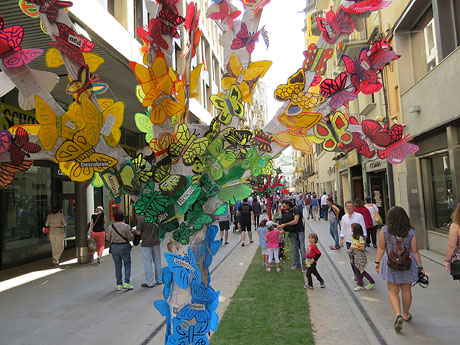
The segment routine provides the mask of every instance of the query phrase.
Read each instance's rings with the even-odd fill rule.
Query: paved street
[[[131,282],[136,287],[133,291],[115,292],[114,263],[106,248],[104,261],[101,265],[91,264],[82,266],[71,260],[65,263],[63,269],[50,268],[50,259],[43,260],[27,265],[0,272],[0,344],[19,345],[103,345],[108,344],[115,345],[164,344],[164,330],[161,326],[163,319],[153,306],[153,301],[162,298],[162,285],[150,289],[139,287],[144,281],[142,256],[140,248],[134,247],[132,253],[132,273]],[[211,266],[213,287],[221,290],[220,303],[217,312],[221,316],[253,257],[257,247],[256,242],[243,248],[239,245],[240,235],[236,233],[230,233],[229,244],[220,249]],[[64,254],[70,256],[75,250],[70,249]],[[162,254],[166,248],[166,243],[162,243]]]
[[[397,334],[393,329],[394,315],[388,299],[386,284],[374,270],[373,265],[377,249],[367,248],[368,264],[367,270],[377,282],[374,290],[357,292],[351,291],[355,286],[347,254],[345,249],[333,251],[328,248],[334,243],[329,233],[329,222],[307,220],[306,225],[306,232],[316,232],[319,236],[320,249],[323,254],[318,263],[318,270],[327,284],[325,289],[320,289],[314,277],[314,283],[318,287],[308,291],[312,322],[316,344],[434,344],[459,344],[460,334],[460,297],[460,286],[458,282],[452,280],[442,266],[443,256],[427,251],[422,251],[422,263],[426,272],[430,279],[430,284],[428,288],[424,289],[418,286],[413,287],[412,321],[404,323],[401,333]]]

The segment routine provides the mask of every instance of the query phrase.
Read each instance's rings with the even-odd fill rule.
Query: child
[[[266,269],[268,266],[268,257],[269,255],[267,242],[265,240],[265,236],[267,233],[267,228],[266,226],[267,222],[266,218],[259,223],[259,226],[257,230],[258,231],[259,239],[259,245],[262,251],[262,255],[263,265]]]
[[[306,261],[309,260],[310,268],[307,262],[307,270],[306,274],[307,280],[307,285],[304,286],[304,288],[309,289],[313,289],[312,273],[317,279],[320,283],[320,287],[323,288],[325,287],[324,281],[318,272],[316,268],[316,264],[321,255],[321,253],[317,246],[318,239],[318,235],[315,233],[309,233],[308,237],[310,244],[306,250]]]
[[[353,291],[361,291],[363,288],[363,277],[367,277],[365,278],[368,279],[369,283],[365,288],[370,290],[375,286],[375,282],[368,272],[365,271],[367,263],[367,257],[364,251],[365,249],[365,243],[363,231],[361,224],[354,223],[351,225],[352,231],[352,242],[349,251],[351,261],[357,282],[358,286]]]
[[[269,272],[271,271],[271,261],[275,260],[277,267],[277,272],[280,272],[279,248],[279,237],[280,233],[284,233],[284,230],[279,230],[275,228],[275,223],[272,221],[268,221],[266,224],[268,231],[265,236],[265,241],[267,242],[269,255],[268,262],[268,268],[265,270]]]

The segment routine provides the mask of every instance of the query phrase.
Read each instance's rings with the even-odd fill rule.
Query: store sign
[[[366,171],[368,172],[386,169],[387,166],[386,161],[387,160],[382,160],[378,159],[380,160],[376,160],[368,161],[366,164]]]
[[[353,150],[349,152],[348,151],[347,158],[348,167],[352,167],[359,164],[359,155],[357,150]]]
[[[13,126],[23,124],[37,124],[35,113],[25,111],[19,108],[6,104],[0,104],[0,130],[6,130]]]
[[[328,175],[332,175],[336,173],[336,169],[333,165],[331,168],[330,166],[328,170],[327,171]]]

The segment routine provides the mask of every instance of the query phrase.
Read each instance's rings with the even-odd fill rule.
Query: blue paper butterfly
[[[194,325],[190,325],[184,321],[177,318],[173,318],[172,322],[173,326],[173,334],[168,337],[167,345],[178,345],[182,344],[201,345],[209,345],[209,340],[206,336],[210,329],[210,322],[198,322]]]
[[[190,285],[191,279],[191,274],[199,281],[201,281],[201,272],[196,264],[196,260],[190,247],[188,247],[188,254],[183,256],[183,257],[178,255],[169,253],[165,253],[165,257],[168,264],[170,270],[174,275],[174,281],[180,288],[185,289]]]
[[[217,308],[219,302],[218,298],[220,294],[220,290],[216,293],[213,288],[209,284],[207,288],[203,283],[202,283],[193,278],[191,285],[191,303],[182,308],[177,315],[178,320],[179,319],[190,321],[194,318],[199,322],[207,321],[211,320],[211,317]]]
[[[162,270],[162,275],[161,279],[164,285],[163,292],[163,296],[166,301],[169,297],[171,292],[172,278],[172,274],[169,268],[170,267],[163,267]]]
[[[215,225],[210,225],[208,227],[205,239],[202,244],[199,255],[200,260],[204,254],[205,256],[203,266],[205,269],[209,268],[212,262],[213,257],[218,251],[222,243],[218,240],[214,240],[216,235],[218,231],[218,227]]]
[[[153,303],[153,304],[158,311],[159,311],[162,316],[166,317],[167,329],[166,327],[165,338],[165,344],[168,340],[168,338],[171,334],[171,316],[169,304],[164,300],[158,300]]]

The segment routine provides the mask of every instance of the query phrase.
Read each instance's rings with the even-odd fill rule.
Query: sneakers
[[[364,289],[362,286],[358,286],[353,289],[355,292],[358,292]]]
[[[373,284],[372,283],[368,284],[365,288],[365,289],[370,290],[374,288],[375,284],[374,282]]]
[[[153,285],[151,286],[145,283],[143,283],[142,282],[141,287],[148,288],[152,288],[155,286]]]
[[[306,289],[313,289],[313,286],[311,286],[307,284],[303,287]]]
[[[118,284],[116,290],[118,291],[122,291],[122,285],[120,284],[119,286]]]
[[[132,284],[128,283],[124,283],[123,288],[129,290],[135,289],[134,288],[134,286]]]
[[[280,272],[282,270],[279,268],[277,268],[277,272]]]
[[[266,268],[267,273],[268,272],[271,272],[271,268]]]
[[[98,256],[97,260],[97,264],[100,264],[101,262],[101,260]]]
[[[325,287],[325,283],[323,282],[321,282],[320,285],[321,288],[324,288]]]

